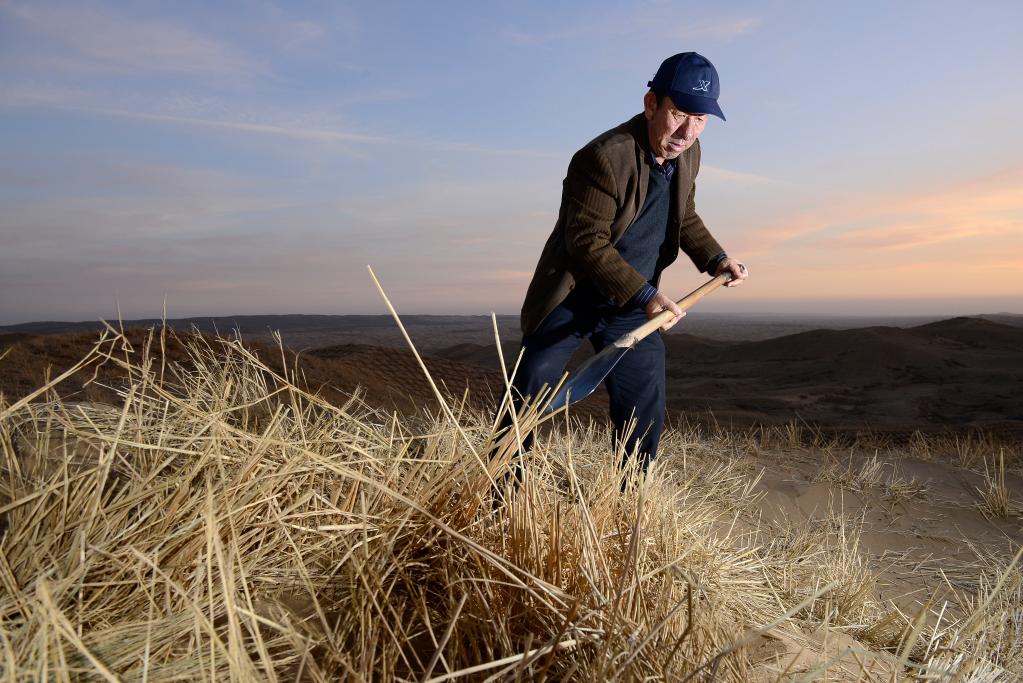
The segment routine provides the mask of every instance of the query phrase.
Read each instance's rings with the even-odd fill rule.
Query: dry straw
[[[1009,518],[1012,506],[1011,496],[1006,483],[1006,475],[1004,455],[1004,450],[1000,450],[997,468],[993,463],[991,469],[993,473],[989,471],[987,460],[984,460],[984,471],[985,489],[978,489],[981,501],[980,508],[984,514],[999,518]]]
[[[166,363],[167,332],[160,327],[137,348],[111,327],[74,371],[103,363],[119,368],[118,405],[74,403],[57,398],[62,374],[30,396],[9,405],[0,397],[0,587],[0,663],[5,680],[232,681],[443,680],[864,680],[1007,681],[1022,674],[1020,643],[1020,597],[1019,567],[991,566],[977,593],[966,595],[938,621],[894,613],[873,595],[873,577],[858,551],[855,526],[837,518],[779,534],[750,514],[756,478],[742,462],[741,446],[683,430],[668,433],[655,472],[623,494],[604,426],[575,424],[562,412],[540,431],[518,487],[509,487],[506,505],[494,507],[492,483],[503,481],[521,435],[542,422],[535,412],[521,411],[512,434],[495,435],[493,415],[468,415],[438,390],[441,411],[404,417],[375,412],[355,398],[337,406],[302,388],[296,367],[278,371],[236,339],[185,336],[186,362]],[[847,639],[841,649],[822,650],[813,632]]]

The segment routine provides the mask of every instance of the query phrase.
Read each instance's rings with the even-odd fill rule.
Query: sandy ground
[[[1023,543],[1023,476],[1007,473],[1005,484],[1014,507],[1006,518],[995,517],[985,510],[979,492],[987,487],[983,474],[946,462],[919,460],[897,455],[831,454],[823,451],[790,449],[764,452],[757,458],[764,471],[756,490],[763,495],[757,509],[769,526],[779,529],[837,518],[843,519],[859,538],[859,550],[878,574],[877,598],[893,601],[908,613],[915,613],[928,600],[941,593],[946,581],[964,589],[976,587],[978,558],[990,557],[1007,563]]]

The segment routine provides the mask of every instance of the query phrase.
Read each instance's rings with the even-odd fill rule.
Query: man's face
[[[677,108],[670,97],[665,96],[659,106],[654,92],[648,92],[644,97],[644,109],[648,124],[649,139],[652,151],[660,163],[667,159],[674,159],[693,144],[704,128],[708,119],[708,114],[692,114],[684,112]]]

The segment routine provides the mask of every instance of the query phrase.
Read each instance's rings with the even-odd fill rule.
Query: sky
[[[647,83],[663,59],[677,52],[698,50],[718,67],[726,123],[712,118],[701,137],[703,164],[697,182],[697,210],[721,244],[751,269],[748,283],[704,299],[700,311],[799,314],[922,314],[1023,313],[1023,173],[1022,2],[1008,2],[570,2],[36,2],[0,0],[0,324],[45,320],[187,316],[287,313],[372,314],[387,312],[366,268],[371,264],[399,313],[517,313],[538,256],[555,222],[565,170],[573,153],[593,137],[640,112]],[[706,280],[684,256],[664,274],[660,287],[676,299]]]

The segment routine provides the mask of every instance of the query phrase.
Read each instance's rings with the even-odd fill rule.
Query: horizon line
[[[122,322],[179,321],[183,320],[276,317],[375,317],[392,318],[391,313],[381,312],[377,313],[249,313],[181,315],[177,316],[107,317],[98,316],[94,318],[78,319],[36,319],[17,322],[0,322],[0,328],[9,328],[29,325],[52,324],[93,324]],[[698,311],[700,317],[708,316],[719,317],[783,318],[874,319],[913,318],[946,319],[980,317],[986,316],[1023,317],[1023,313],[1008,311],[981,311],[970,313],[855,313],[790,312],[772,310],[737,310],[733,311]],[[519,318],[519,313],[488,312],[484,313],[403,313],[400,318],[421,317],[459,317],[472,318],[496,316],[504,318]]]

